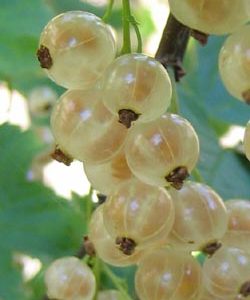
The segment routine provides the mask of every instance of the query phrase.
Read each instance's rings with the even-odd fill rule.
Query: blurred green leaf
[[[0,139],[1,143],[0,152],[0,237],[4,244],[4,248],[12,254],[17,251],[41,259],[45,264],[58,257],[66,255],[74,255],[81,243],[82,235],[86,233],[87,229],[85,211],[86,211],[87,198],[80,199],[77,195],[71,202],[55,195],[50,189],[46,188],[41,184],[27,181],[26,176],[32,157],[42,147],[30,131],[22,132],[16,127],[5,124],[0,127]],[[18,297],[5,296],[4,300],[20,299]],[[18,290],[18,285],[14,287],[15,281],[12,285],[14,290]],[[0,291],[0,295],[6,291]],[[9,264],[11,264],[10,258],[9,256]],[[5,289],[5,285],[1,288]]]
[[[52,11],[40,0],[13,0],[11,1],[1,0],[0,19],[0,26],[1,30],[0,41],[0,80],[9,82],[12,87],[21,91],[26,92],[34,86],[49,81],[45,79],[44,73],[40,68],[36,58],[36,52],[38,44],[38,39],[43,28],[52,16]]]

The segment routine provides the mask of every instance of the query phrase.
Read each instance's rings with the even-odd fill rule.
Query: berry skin
[[[219,69],[222,80],[225,86],[229,93],[239,100],[243,101],[248,104],[250,104],[250,24],[242,27],[237,31],[228,37],[225,42],[221,49],[219,57]]]
[[[103,96],[104,103],[111,112],[119,118],[120,122],[128,128],[131,126],[131,122],[147,122],[157,118],[166,111],[170,103],[172,93],[172,89],[170,79],[168,73],[158,61],[143,54],[135,53],[133,54],[129,54],[118,57],[109,67],[106,72],[102,84],[104,93]]]
[[[128,180],[130,180],[134,177],[127,164],[126,157],[125,158],[124,147],[112,159],[105,163],[101,164],[92,164],[84,163],[84,169],[87,177],[91,184],[93,188],[97,190],[103,194],[108,195],[120,184]]]
[[[194,182],[186,182],[180,191],[171,188],[169,191],[173,201],[175,209],[175,220],[171,231],[168,238],[168,242],[174,247],[182,250],[193,251],[203,250],[203,248],[210,245],[216,248],[216,241],[221,239],[224,235],[227,229],[228,217],[227,211],[223,201],[218,194],[209,187],[207,185]]]
[[[201,288],[201,268],[198,262],[189,254],[184,252],[168,248],[170,249],[159,249],[146,255],[140,260],[138,269],[135,278],[135,287],[140,300],[164,300],[168,299],[175,300],[198,300]]]
[[[115,57],[116,50],[115,43],[111,30],[100,18],[90,13],[82,11],[69,11],[55,17],[47,24],[42,33],[40,38],[39,49],[37,53],[41,66],[45,69],[48,76],[59,85],[69,89],[87,89],[94,85],[101,76],[103,72]]]
[[[250,120],[246,126],[244,137],[244,139],[243,143],[244,149],[246,156],[250,162]]]
[[[28,103],[30,112],[34,118],[36,118],[48,116],[52,109],[55,104],[58,97],[57,94],[54,90],[47,86],[43,86],[32,89],[31,91],[28,98]]]
[[[171,185],[178,189],[180,189],[185,179],[195,166],[199,156],[199,143],[197,135],[192,126],[187,120],[177,115],[171,114],[165,114],[156,120],[145,124],[138,124],[132,128],[131,128],[126,141],[125,150],[128,164],[132,172],[142,181],[148,184],[165,187]]]
[[[115,242],[115,239],[111,237],[107,231],[103,221],[103,209],[104,205],[100,205],[93,213],[89,225],[89,240],[93,243],[96,253],[101,260],[108,264],[119,267],[123,267],[136,264],[141,256],[142,252],[137,249],[135,251],[132,255],[126,255],[120,251],[118,247]]]
[[[105,291],[100,291],[97,296],[97,300],[123,300],[123,296],[122,296],[121,292],[120,292],[117,290],[103,290]]]
[[[94,275],[91,269],[83,262],[79,259],[75,257],[64,257],[54,261],[47,270],[45,274],[45,282],[47,289],[47,293],[48,297],[52,299],[63,300],[92,300],[95,293],[96,284]]]
[[[204,33],[220,35],[233,32],[234,31],[250,19],[250,2],[247,0],[239,0],[235,1],[229,0],[219,0],[221,1],[213,0],[169,0],[170,10],[173,15],[182,23],[190,28],[195,29]]]
[[[135,179],[120,185],[109,196],[104,204],[103,217],[104,223],[111,236],[115,239],[121,250],[130,255],[135,249],[148,246],[149,247],[157,241],[164,240],[167,236],[172,227],[174,219],[174,208],[172,200],[165,189],[158,187],[147,185]]]
[[[63,94],[54,108],[51,117],[51,128],[56,142],[59,146],[59,149],[69,156],[84,162],[93,163],[103,163],[113,157],[123,146],[127,132],[126,128],[117,122],[115,117],[105,108],[101,101],[101,97],[102,91],[99,89],[91,89],[86,91],[80,90],[70,90]]]
[[[248,251],[250,248],[250,201],[241,199],[236,199],[232,200],[229,200],[224,203],[227,209],[229,218],[226,235],[223,238],[222,243],[226,245],[232,247],[236,247]]]
[[[238,299],[249,299],[250,295],[250,253],[236,248],[221,247],[212,257],[206,259],[203,266],[203,284],[207,291],[216,297],[223,299],[233,300]]]

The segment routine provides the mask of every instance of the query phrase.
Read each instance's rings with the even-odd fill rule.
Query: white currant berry
[[[175,209],[175,219],[174,224],[168,238],[168,242],[176,248],[184,250],[193,251],[204,250],[205,252],[216,251],[220,244],[216,244],[224,235],[227,229],[228,219],[227,211],[223,201],[217,193],[205,184],[193,182],[186,182],[180,191],[178,191],[172,188],[169,191],[173,201]]]
[[[223,299],[235,300],[236,299],[249,299],[250,295],[250,255],[249,253],[234,247],[235,248],[222,247],[211,257],[206,259],[203,266],[203,282],[204,286],[208,291],[210,293],[216,297]]]
[[[103,81],[103,100],[108,109],[119,118],[120,122],[129,128],[132,121],[147,122],[157,118],[166,111],[170,103],[172,91],[171,83],[168,73],[158,61],[143,54],[134,53],[118,57],[110,66],[106,72]]]
[[[250,20],[250,2],[247,0],[237,0],[235,1],[229,0],[169,0],[170,10],[171,12],[180,22],[189,27],[208,34],[224,34],[232,32],[245,23]]]
[[[56,142],[61,150],[70,156],[81,161],[92,163],[101,163],[109,160],[121,149],[125,141],[127,130],[124,126],[117,122],[116,118],[105,108],[101,101],[102,90],[97,89],[83,90],[70,90],[63,94],[54,108],[51,117],[51,128]]]
[[[247,103],[250,104],[250,24],[242,27],[237,31],[228,37],[225,42],[221,49],[219,57],[219,69],[222,80],[228,92],[238,99]]]
[[[140,300],[164,300],[168,299],[175,300],[198,300],[201,288],[201,268],[199,264],[190,254],[180,251],[172,249],[158,249],[146,255],[140,260],[138,269],[135,278],[135,287]]]
[[[244,137],[243,146],[244,144],[244,149],[246,156],[250,162],[250,121],[249,121],[246,126]]]
[[[102,290],[104,291],[100,291],[97,296],[97,300],[123,300],[123,297],[120,291],[116,290]]]
[[[106,68],[115,57],[116,49],[113,35],[109,27],[98,17],[90,13],[82,11],[68,11],[53,18],[44,29],[41,35],[37,55],[42,67],[46,69],[48,76],[58,84],[66,88],[73,89],[85,89],[93,86],[100,77]]]
[[[48,86],[41,86],[35,88],[31,90],[29,94],[28,101],[29,109],[31,114],[33,118],[48,116],[52,109],[55,104],[58,97],[57,93],[51,88]]]
[[[128,166],[123,148],[110,160],[102,164],[96,164],[84,163],[84,170],[87,177],[93,188],[106,195],[108,195],[120,184],[124,182],[133,178],[133,175]]]
[[[54,261],[47,270],[45,274],[45,282],[47,289],[47,293],[48,297],[52,299],[65,300],[92,300],[95,294],[96,284],[94,275],[91,269],[83,262],[79,259],[75,257],[64,257]]]
[[[139,179],[148,184],[159,186],[167,186],[172,185],[177,188],[181,188],[184,180],[196,165],[199,155],[199,143],[197,135],[191,124],[185,119],[180,116],[172,114],[165,114],[156,120],[145,124],[138,124],[132,128],[128,134],[125,150],[128,164],[131,170]]]
[[[89,225],[89,240],[93,243],[97,256],[106,263],[114,266],[121,267],[137,264],[139,259],[143,252],[137,249],[136,248],[132,255],[126,255],[121,251],[119,250],[114,237],[113,239],[107,231],[103,221],[103,205],[100,205],[93,213]]]
[[[147,185],[135,179],[132,181],[126,182],[118,186],[109,196],[104,204],[103,215],[104,224],[112,237],[115,238],[122,251],[126,254],[130,255],[137,248],[144,247],[164,239],[166,238],[172,227],[174,220],[174,206],[171,197],[165,189],[158,187]]]
[[[250,201],[241,199],[232,199],[234,200],[229,200],[225,202],[229,218],[226,235],[223,238],[222,243],[228,246],[233,247],[239,248],[248,251],[250,248]]]

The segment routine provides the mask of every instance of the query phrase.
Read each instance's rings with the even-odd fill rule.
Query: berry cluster
[[[205,184],[185,180],[195,167],[199,156],[199,140],[192,125],[181,116],[166,112],[170,104],[172,89],[168,73],[158,61],[140,53],[128,54],[115,58],[116,46],[111,30],[101,19],[89,13],[78,11],[72,11],[60,15],[51,20],[42,33],[38,53],[39,61],[51,79],[68,90],[60,98],[53,110],[51,118],[51,127],[57,146],[54,157],[68,165],[74,158],[83,162],[85,171],[93,187],[108,197],[93,213],[89,225],[89,240],[93,243],[96,255],[106,263],[121,267],[135,264],[139,266],[135,278],[136,291],[141,300],[194,300],[250,298],[250,258],[248,251],[250,230],[248,217],[250,208],[248,202],[243,200],[229,201],[227,207],[217,193]],[[171,10],[184,23],[193,28],[208,33],[223,33],[229,31],[228,20],[235,26],[240,25],[248,19],[249,2],[242,0],[233,5],[230,1],[194,1],[170,1]],[[49,297],[61,300],[93,300],[96,287],[95,278],[90,268],[77,258],[68,257],[54,261],[47,271],[45,279]],[[246,56],[236,53],[238,59],[233,61],[233,66],[241,72],[249,72],[249,46]],[[233,81],[242,96],[249,88],[249,75],[240,79],[242,86]],[[227,50],[231,43],[221,53],[221,73],[233,59],[228,57]],[[203,268],[193,256],[193,251],[199,251],[207,255]],[[117,291],[109,291],[109,296],[99,294],[96,299],[122,299]],[[250,126],[248,125],[244,144],[248,157],[250,156]],[[233,13],[236,8],[241,16]],[[248,59],[246,64],[240,60]],[[183,21],[188,16],[188,22]]]
[[[236,1],[226,0],[221,1],[213,0],[169,0],[170,7],[171,11],[178,20],[184,24],[197,32],[201,35],[214,34],[220,35],[230,33],[221,49],[219,56],[219,69],[222,81],[229,93],[237,99],[250,105],[250,25],[245,25],[250,19],[250,0],[240,0]],[[249,139],[248,129],[246,128],[244,141],[246,157],[250,160]]]

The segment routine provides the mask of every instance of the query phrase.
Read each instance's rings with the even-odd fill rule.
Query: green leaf
[[[12,254],[17,251],[33,257],[38,257],[42,262],[46,264],[50,262],[55,258],[67,255],[74,255],[79,248],[82,240],[82,236],[87,232],[86,208],[88,196],[80,200],[76,195],[71,202],[55,195],[53,191],[38,183],[30,182],[25,178],[33,155],[41,149],[41,145],[31,131],[22,132],[16,127],[5,124],[0,127],[0,139],[1,143],[0,152],[0,235],[1,241],[4,241],[4,248]],[[13,290],[18,290],[20,279],[18,284],[12,283]],[[20,299],[21,298],[8,296],[4,300]],[[12,257],[10,256],[8,260],[10,265]],[[0,270],[3,266],[0,263]]]
[[[48,82],[45,78],[44,72],[40,69],[39,64],[36,58],[36,52],[38,44],[38,39],[43,28],[52,16],[52,13],[46,5],[40,0],[35,0],[31,1],[27,0],[17,0],[9,1],[1,0],[0,21],[1,34],[0,37],[0,80],[9,82],[12,87],[26,93],[32,87],[41,83]]]

